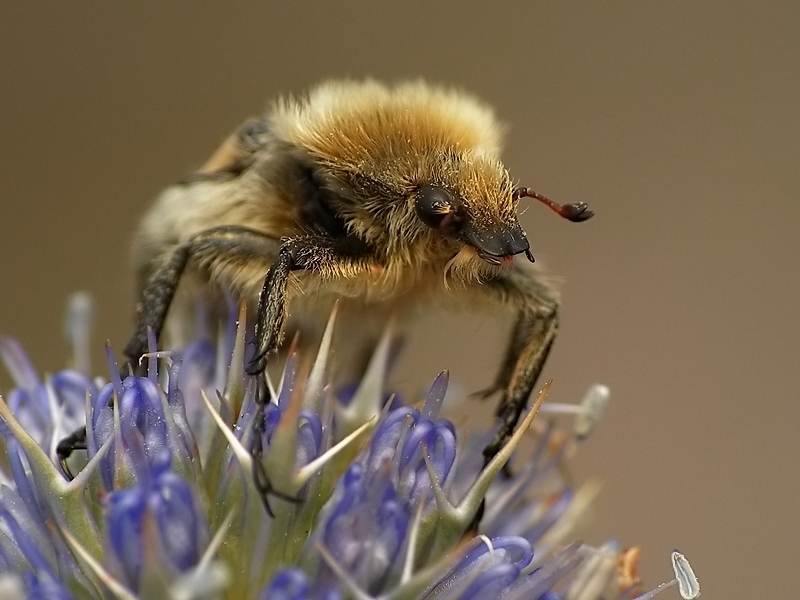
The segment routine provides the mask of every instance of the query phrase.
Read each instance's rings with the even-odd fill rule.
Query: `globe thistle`
[[[71,304],[67,323],[74,352],[73,367],[41,379],[16,341],[0,337],[0,355],[16,385],[0,403],[2,446],[0,469],[0,595],[33,598],[154,598],[369,599],[531,598],[544,599],[650,598],[676,583],[683,599],[699,596],[697,581],[682,554],[673,553],[674,579],[645,593],[637,575],[638,549],[622,549],[613,541],[597,547],[573,540],[573,530],[598,487],[592,483],[576,489],[566,475],[565,457],[590,433],[609,396],[605,386],[592,386],[580,406],[546,404],[547,384],[500,453],[484,467],[481,449],[493,431],[465,436],[439,414],[449,385],[446,371],[439,375],[421,401],[409,403],[384,390],[392,340],[388,333],[378,345],[363,379],[351,388],[336,390],[327,383],[334,314],[315,358],[291,352],[265,412],[266,427],[254,429],[256,383],[243,372],[250,351],[244,312],[215,340],[204,335],[184,348],[158,352],[153,341],[146,377],[120,376],[112,351],[108,349],[109,381],[90,378],[87,347],[90,304],[80,295]],[[71,481],[56,459],[57,441],[86,423],[87,453],[70,458]],[[265,510],[252,478],[251,437],[262,429],[263,469],[274,491]],[[567,433],[545,414],[574,414],[573,432]],[[472,524],[485,499],[485,509],[477,531]],[[523,467],[512,473],[508,465],[513,456]],[[523,455],[519,447],[524,437],[533,441]]]

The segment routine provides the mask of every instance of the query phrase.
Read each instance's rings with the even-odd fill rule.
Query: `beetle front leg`
[[[496,415],[500,422],[500,427],[494,438],[483,450],[484,459],[487,464],[500,450],[506,441],[512,434],[543,368],[556,336],[558,325],[557,311],[545,315],[532,317],[528,315],[521,317],[519,326],[528,333],[527,342],[516,360],[513,374],[501,402],[496,411]]]
[[[486,464],[498,453],[515,428],[547,359],[558,329],[558,301],[553,291],[532,273],[517,268],[496,278],[485,281],[481,288],[514,311],[516,319],[508,349],[496,381],[496,387],[504,389],[504,395],[496,411],[500,424],[497,433],[483,451]]]
[[[335,241],[322,236],[304,236],[287,240],[283,244],[275,261],[267,273],[259,299],[255,323],[255,338],[256,352],[247,367],[247,374],[257,376],[265,372],[267,360],[280,346],[283,340],[287,311],[287,287],[291,271],[326,271],[330,272],[351,271],[358,268],[361,258],[344,254],[337,249]]]
[[[351,272],[363,264],[359,257],[350,256],[337,250],[334,240],[319,236],[306,236],[285,241],[267,274],[259,299],[255,325],[255,340],[256,350],[246,369],[248,375],[255,377],[257,381],[256,410],[254,414],[251,440],[249,449],[252,459],[252,474],[255,487],[259,494],[266,512],[273,517],[273,512],[268,502],[269,495],[275,495],[287,501],[295,501],[299,499],[277,492],[273,487],[263,464],[264,436],[266,427],[265,414],[267,399],[265,372],[269,356],[279,348],[283,338],[288,304],[287,295],[288,281],[292,271],[303,270],[310,271]]]

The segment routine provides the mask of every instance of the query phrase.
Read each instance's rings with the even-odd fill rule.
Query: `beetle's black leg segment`
[[[86,428],[83,427],[74,431],[66,437],[60,440],[56,448],[56,454],[63,471],[71,481],[74,477],[67,462],[73,451],[78,450],[87,450],[87,435]]]
[[[277,259],[272,265],[266,277],[259,299],[255,325],[255,336],[256,352],[247,368],[247,374],[252,375],[261,375],[265,370],[267,357],[278,348],[282,340],[286,315],[286,289],[290,272],[296,268],[296,252],[293,245],[288,244],[281,248]]]
[[[295,254],[288,246],[284,246],[280,251],[277,259],[269,269],[259,299],[255,325],[255,354],[246,368],[248,374],[256,378],[256,410],[253,417],[252,435],[249,450],[252,462],[252,474],[254,485],[260,497],[265,510],[270,517],[275,517],[268,500],[269,494],[276,494],[264,467],[263,460],[263,440],[266,428],[265,406],[269,401],[265,377],[268,356],[279,346],[283,334],[286,311],[286,288],[289,275],[295,264]],[[277,494],[284,499],[293,500],[295,498]]]
[[[187,262],[191,248],[191,244],[182,244],[177,248],[153,275],[146,286],[141,292],[140,302],[137,307],[137,320],[134,332],[123,351],[129,362],[135,374],[142,375],[144,367],[140,362],[141,357],[148,351],[147,331],[151,327],[158,340],[170,305]]]
[[[365,267],[365,253],[353,254],[349,252],[350,248],[348,240],[339,240],[320,235],[310,235],[290,239],[285,241],[267,274],[260,296],[256,320],[256,353],[247,369],[248,374],[255,375],[262,373],[266,366],[266,360],[280,345],[283,339],[287,302],[287,285],[290,273],[297,270],[314,271],[326,270],[331,272],[342,271],[351,273]]]
[[[267,513],[273,515],[268,499],[269,494],[288,501],[299,501],[295,498],[279,493],[272,486],[263,465],[263,438],[265,431],[265,408],[268,398],[264,372],[270,355],[278,349],[283,338],[287,309],[287,285],[291,272],[297,270],[315,271],[323,268],[334,269],[338,266],[347,266],[351,269],[360,258],[346,253],[342,248],[337,248],[337,241],[324,236],[305,236],[285,241],[266,276],[260,296],[256,318],[255,337],[256,351],[247,368],[247,373],[257,379],[258,391],[256,398],[257,406],[253,420],[252,441],[249,449],[251,453],[254,485],[259,493]]]

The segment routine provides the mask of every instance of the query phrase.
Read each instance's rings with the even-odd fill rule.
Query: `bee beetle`
[[[147,329],[160,333],[179,282],[185,274],[195,290],[217,289],[249,301],[256,310],[255,335],[256,351],[246,370],[251,376],[263,375],[268,358],[280,347],[286,330],[319,331],[338,298],[340,330],[355,325],[359,334],[372,327],[380,328],[388,317],[428,303],[457,302],[468,308],[482,306],[508,315],[515,323],[504,361],[490,390],[503,393],[497,411],[499,430],[483,452],[486,462],[495,456],[516,425],[554,341],[558,325],[558,299],[552,288],[514,259],[521,255],[533,262],[529,242],[517,218],[518,202],[525,197],[539,200],[570,221],[584,221],[593,214],[584,203],[559,205],[525,187],[516,187],[499,158],[501,130],[491,110],[467,94],[417,82],[390,87],[371,81],[324,83],[302,98],[280,100],[263,119],[249,120],[224,143],[200,169],[166,190],[146,216],[133,245],[141,294],[135,331],[124,351],[133,366],[147,350]],[[272,490],[262,470],[256,467],[255,480],[264,496]],[[255,436],[254,458],[261,456],[260,435]]]

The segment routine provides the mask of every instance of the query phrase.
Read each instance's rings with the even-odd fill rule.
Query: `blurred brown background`
[[[506,164],[521,182],[560,201],[588,200],[598,215],[593,221],[576,227],[535,206],[522,217],[538,259],[564,280],[563,328],[545,375],[554,378],[553,400],[576,401],[591,381],[608,383],[614,396],[609,415],[575,461],[579,480],[594,474],[606,482],[587,541],[599,543],[610,537],[643,547],[643,574],[652,585],[669,577],[668,551],[679,547],[695,565],[707,598],[798,598],[800,545],[798,407],[798,260],[800,124],[800,5],[796,2],[634,2],[604,3],[521,2],[502,4],[404,2],[402,10],[377,2],[342,3],[340,9],[308,3],[181,3],[165,7],[153,1],[133,5],[73,2],[40,6],[5,1],[0,9],[0,330],[19,338],[42,370],[57,370],[67,356],[61,337],[63,304],[70,291],[89,289],[98,299],[97,349],[106,336],[120,349],[129,331],[132,301],[128,249],[132,229],[158,190],[201,163],[228,132],[281,92],[298,92],[320,80],[334,77],[423,78],[455,84],[488,100],[509,125]],[[420,387],[442,368],[450,368],[460,392],[486,386],[500,357],[502,328],[466,317],[430,318],[415,329],[400,377]]]

